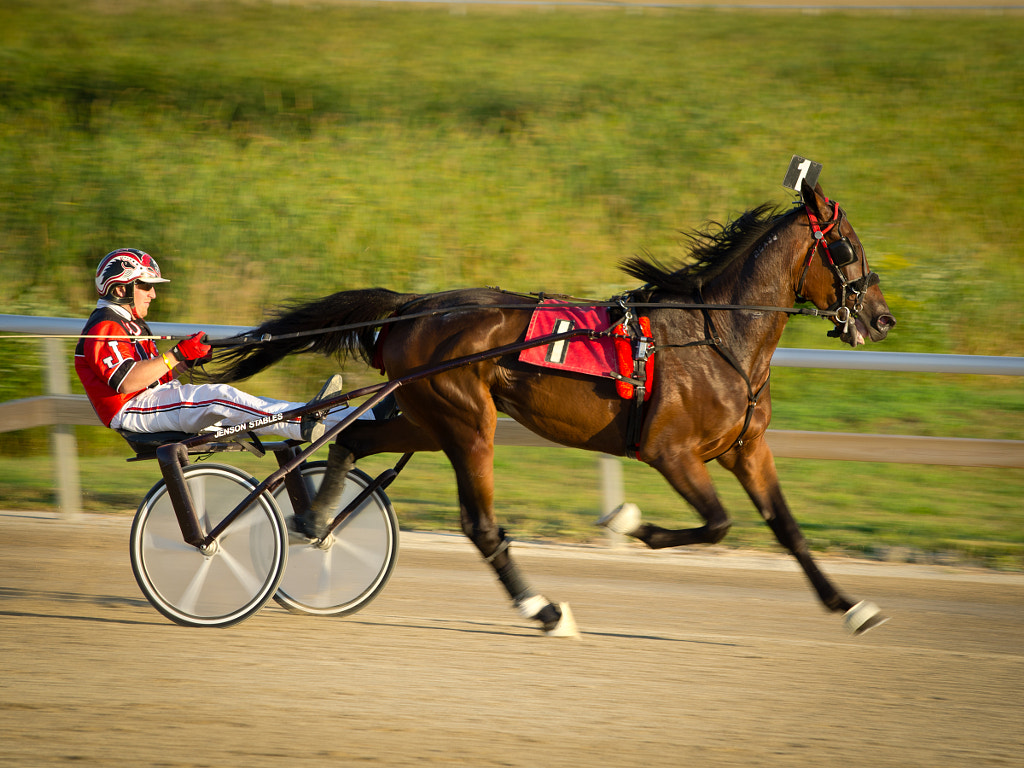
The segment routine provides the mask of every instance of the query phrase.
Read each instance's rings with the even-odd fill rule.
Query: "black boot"
[[[303,415],[300,420],[300,427],[301,439],[306,442],[313,442],[321,438],[327,429],[322,420],[327,416],[327,410]],[[313,405],[329,399],[343,390],[343,380],[341,374],[335,374],[330,377],[317,395],[306,404]]]

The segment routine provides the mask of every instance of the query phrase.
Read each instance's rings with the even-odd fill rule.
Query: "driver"
[[[302,441],[316,440],[353,409],[344,406],[335,409],[322,419],[316,414],[287,420],[279,415],[305,404],[257,397],[225,384],[182,384],[175,378],[187,369],[212,359],[211,346],[205,343],[206,336],[202,331],[178,343],[170,352],[160,353],[153,340],[128,338],[153,335],[144,319],[156,294],[156,285],[167,282],[152,256],[137,249],[118,249],[106,255],[99,263],[94,281],[101,298],[85,325],[75,351],[75,369],[98,416],[106,426],[121,431],[141,433],[166,432],[196,433],[212,426],[226,427],[264,418],[268,423],[252,431]],[[333,375],[311,404],[328,398],[342,391],[341,375]],[[375,419],[372,410],[360,418]]]

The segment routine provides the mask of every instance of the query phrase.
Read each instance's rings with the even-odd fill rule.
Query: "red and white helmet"
[[[102,297],[108,300],[128,304],[132,304],[132,291],[125,298],[120,300],[113,293],[113,288],[118,285],[130,286],[139,281],[146,283],[165,283],[170,281],[162,278],[160,269],[156,261],[147,253],[134,249],[118,249],[107,254],[101,261],[96,272],[95,282],[97,290]]]

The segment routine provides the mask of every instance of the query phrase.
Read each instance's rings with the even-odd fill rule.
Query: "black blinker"
[[[851,243],[847,237],[842,238],[828,245],[828,252],[833,264],[838,267],[845,266],[854,263],[857,259],[856,253]]]

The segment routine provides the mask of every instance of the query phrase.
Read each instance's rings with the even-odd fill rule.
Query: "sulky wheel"
[[[260,609],[275,592],[284,572],[288,552],[287,533],[282,515],[273,497],[261,493],[206,551],[184,542],[165,483],[162,479],[148,493],[135,515],[130,536],[130,550],[133,572],[143,593],[158,611],[174,622],[188,626],[228,626],[244,620]],[[222,465],[190,465],[183,470],[203,531],[209,532],[257,487],[258,481],[236,468]]]
[[[386,585],[397,561],[399,537],[397,517],[386,494],[379,488],[321,543],[297,539],[290,546],[286,571],[274,599],[282,606],[293,612],[327,616],[339,616],[356,612],[374,599]],[[349,471],[342,501],[332,518],[370,484],[370,478],[359,469]],[[313,462],[301,468],[311,499],[323,479],[326,462]],[[276,493],[279,504],[287,505],[287,493],[282,486]]]

